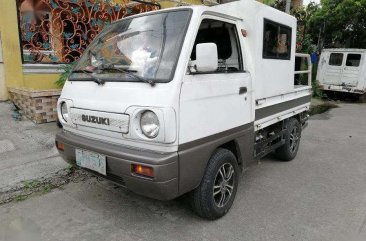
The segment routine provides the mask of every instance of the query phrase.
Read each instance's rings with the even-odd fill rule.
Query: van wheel
[[[359,97],[359,101],[362,103],[366,103],[366,93],[365,93]]]
[[[289,161],[293,160],[296,156],[299,148],[301,136],[301,126],[298,120],[292,117],[289,121],[287,128],[287,131],[285,135],[285,144],[279,148],[275,151],[275,154],[277,158],[283,161]]]
[[[217,219],[225,215],[231,207],[235,198],[238,184],[239,174],[239,167],[236,158],[232,152],[226,149],[219,148],[212,156],[209,161],[200,185],[191,193],[191,202],[193,210],[201,217],[212,220]]]

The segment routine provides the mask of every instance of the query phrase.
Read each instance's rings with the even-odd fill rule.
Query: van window
[[[241,61],[240,50],[236,28],[235,24],[232,24],[216,20],[204,19],[201,24],[194,44],[193,50],[191,54],[191,61],[196,60],[196,45],[202,43],[214,43],[217,45],[218,55],[219,60],[217,72],[235,72],[242,71],[242,66]]]
[[[330,54],[329,65],[336,66],[341,66],[343,61],[343,54],[341,53],[332,53]]]
[[[362,54],[349,54],[347,55],[346,66],[358,67],[360,65],[361,55]]]
[[[271,21],[267,19],[264,19],[263,45],[263,58],[268,59],[280,59],[289,60],[291,56],[291,28],[287,26]]]

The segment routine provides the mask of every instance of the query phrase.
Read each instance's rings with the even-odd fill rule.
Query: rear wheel
[[[285,136],[285,144],[279,148],[275,151],[275,154],[277,158],[283,161],[289,161],[293,160],[296,156],[299,148],[301,136],[301,126],[298,120],[294,118],[291,118],[288,123],[287,130]]]
[[[359,101],[362,103],[366,103],[366,93],[365,93],[359,97]]]
[[[236,158],[232,152],[226,149],[219,148],[210,159],[201,183],[191,194],[191,201],[193,209],[198,215],[204,218],[213,220],[224,216],[230,209],[234,201],[237,189],[239,176],[239,170]]]

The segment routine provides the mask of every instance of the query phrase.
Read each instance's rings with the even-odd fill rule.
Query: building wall
[[[297,8],[303,6],[303,0],[292,0],[291,3],[293,8]]]
[[[166,8],[176,7],[178,4],[178,0],[177,3],[173,2],[168,0],[169,1],[159,1],[159,3],[163,9]],[[195,5],[199,5],[202,4],[201,0],[183,0],[184,3]]]
[[[28,89],[41,90],[55,89],[59,88],[55,85],[55,81],[59,78],[59,74],[25,74],[27,73],[23,74],[23,86]]]
[[[23,68],[21,56],[21,52],[18,25],[16,0],[0,0],[0,31],[2,38],[2,42],[4,65],[4,76],[6,84],[6,88],[22,88],[38,90],[54,89],[58,87],[53,83],[58,79],[58,74],[31,74],[23,73]],[[8,97],[4,88],[0,86],[0,94],[3,93],[0,97],[0,99],[4,99]]]
[[[0,33],[0,101],[6,100],[7,98],[7,94],[5,82],[4,73],[4,68],[2,52],[2,46],[1,35],[1,31]]]
[[[4,74],[6,85],[18,86],[22,86],[23,82],[21,56],[19,42],[18,27],[17,22],[16,5],[15,1],[4,0],[0,0],[0,31],[2,38],[2,42],[4,65]]]

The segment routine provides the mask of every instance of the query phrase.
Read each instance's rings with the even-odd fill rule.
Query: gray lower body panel
[[[139,194],[156,199],[163,200],[169,200],[188,192],[197,187],[200,183],[205,171],[208,162],[213,152],[219,147],[228,142],[234,142],[239,163],[246,167],[253,159],[254,127],[253,123],[248,124],[188,143],[179,146],[178,152],[164,154],[142,150],[137,150],[122,146],[91,139],[67,132],[62,132],[56,135],[56,142],[64,144],[64,151],[59,151],[62,157],[70,164],[76,165],[76,149],[82,149],[98,153],[106,156],[107,166],[107,175],[102,177],[104,177],[118,183]],[[143,164],[154,168],[154,179],[149,179],[137,176],[131,173],[131,163]]]
[[[183,194],[190,191],[199,186],[205,171],[208,161],[215,150],[226,143],[234,141],[239,163],[246,167],[253,160],[254,150],[254,123],[250,123],[210,136],[180,145],[178,150],[179,158],[179,193]]]
[[[75,150],[76,148],[90,151],[105,155],[107,163],[107,175],[102,177],[104,177],[118,183],[139,194],[159,200],[167,200],[172,199],[178,196],[178,157],[177,153],[160,154],[143,150],[136,150],[122,146],[91,139],[80,136],[67,132],[62,132],[56,135],[56,142],[64,144],[64,151],[59,151],[61,155],[66,161],[72,165],[76,165],[76,157]],[[137,176],[131,173],[131,163],[143,164],[154,168],[154,178],[150,179]]]

